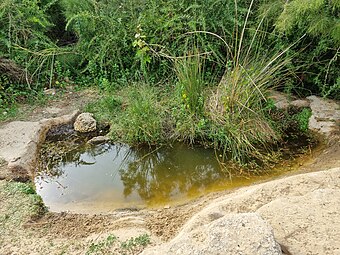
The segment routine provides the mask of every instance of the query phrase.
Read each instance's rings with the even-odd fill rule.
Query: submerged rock
[[[212,254],[216,255],[241,254],[276,255],[282,254],[279,244],[275,241],[272,228],[256,213],[241,213],[239,214],[228,214],[209,223],[193,229],[187,229],[170,242],[162,245],[147,249],[141,254],[145,255],[172,254],[189,255],[193,254],[197,255]]]
[[[94,137],[87,142],[88,144],[92,144],[93,145],[105,143],[109,141],[109,138],[105,136],[98,136]]]
[[[95,131],[96,131],[97,127],[97,123],[95,119],[93,118],[93,114],[89,113],[81,113],[76,119],[74,123],[74,129],[79,132],[84,133]]]

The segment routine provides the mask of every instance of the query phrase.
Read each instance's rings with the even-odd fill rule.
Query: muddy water
[[[93,213],[108,212],[118,208],[136,208],[165,206],[187,201],[209,192],[227,189],[247,185],[253,182],[269,178],[278,175],[279,171],[271,171],[271,173],[249,178],[236,176],[231,180],[227,171],[221,169],[213,150],[201,148],[192,148],[181,144],[177,144],[170,148],[132,149],[126,145],[118,144],[113,145],[105,144],[78,151],[72,152],[70,157],[65,157],[61,163],[54,165],[52,171],[54,175],[41,174],[35,178],[37,191],[51,211],[68,211]]]

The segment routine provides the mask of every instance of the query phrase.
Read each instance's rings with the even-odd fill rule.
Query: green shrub
[[[198,0],[194,1],[163,0],[159,1],[151,0],[106,1],[74,0],[60,1],[60,5],[67,20],[66,29],[76,34],[78,38],[76,50],[83,57],[79,67],[85,67],[85,73],[90,74],[96,73],[96,77],[105,77],[110,80],[122,77],[129,79],[143,79],[149,81],[157,81],[171,75],[172,67],[168,60],[167,56],[182,56],[187,53],[188,45],[194,42],[198,42],[204,52],[213,51],[217,54],[223,55],[226,50],[222,42],[206,34],[190,33],[199,30],[223,34],[229,38],[233,36],[231,32],[235,26],[241,27],[243,23],[242,18],[235,22],[235,1]],[[237,13],[239,17],[244,17],[248,1],[238,1]],[[211,63],[208,68],[214,69]]]
[[[309,118],[311,117],[312,113],[312,111],[310,109],[304,108],[302,111],[292,117],[298,122],[298,126],[300,130],[300,131],[305,132],[309,131],[308,130]]]
[[[340,70],[338,67],[340,63],[340,4],[339,0],[332,1],[328,0],[323,1],[317,0],[296,0],[290,1],[268,0],[263,2],[259,10],[262,15],[266,15],[269,27],[273,27],[276,34],[272,39],[278,48],[287,46],[298,41],[290,51],[290,53],[294,58],[293,64],[297,71],[298,76],[293,79],[295,92],[306,95],[313,94],[317,94],[331,98],[340,99],[340,88],[339,84]]]
[[[0,82],[2,103],[9,105],[16,101],[21,101],[17,99],[28,98],[37,93],[47,86],[51,87],[59,83],[58,78],[62,79],[62,70],[66,72],[66,60],[60,66],[57,60],[63,56],[73,54],[71,47],[60,48],[50,36],[50,30],[56,25],[51,22],[51,18],[48,13],[50,9],[57,3],[53,0],[40,1],[36,0],[31,1],[27,0],[21,1],[9,0],[5,0],[0,2],[0,69],[1,73]]]
[[[123,112],[117,117],[115,122],[112,127],[112,133],[114,137],[122,140],[131,144],[154,144],[159,143],[167,137],[164,132],[165,130],[164,126],[165,124],[166,109],[160,101],[155,89],[147,85],[137,84],[137,85],[128,87],[127,101],[123,103]]]

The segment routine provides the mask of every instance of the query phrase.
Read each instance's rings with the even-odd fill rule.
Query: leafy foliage
[[[277,47],[290,43],[295,42],[300,38],[305,37],[292,49],[291,53],[294,57],[294,66],[297,68],[299,85],[295,85],[295,90],[300,93],[307,94],[316,93],[328,97],[339,99],[340,95],[339,84],[340,71],[339,67],[340,63],[340,0],[295,0],[287,2],[276,0],[270,0],[263,4],[259,11],[267,15],[269,24],[275,26],[275,31],[279,33],[279,37],[275,37]],[[268,11],[266,10],[272,6],[272,10]]]
[[[113,123],[111,133],[114,139],[136,144],[153,144],[177,139],[206,145],[223,151],[223,155],[242,163],[248,158],[261,158],[261,153],[280,137],[267,114],[266,94],[269,86],[305,94],[314,93],[329,97],[340,98],[340,60],[339,0],[294,0],[290,1],[272,0],[231,1],[213,0],[129,0],[125,1],[71,0],[43,0],[25,1],[5,0],[0,3],[0,60],[11,61],[17,69],[5,67],[0,75],[0,109],[8,113],[8,105],[22,98],[26,98],[45,87],[63,87],[69,84],[70,79],[83,86],[96,85],[104,95],[99,102],[87,106],[103,118]],[[8,70],[19,70],[20,78],[14,79]],[[301,115],[301,120],[305,120],[307,115]]]

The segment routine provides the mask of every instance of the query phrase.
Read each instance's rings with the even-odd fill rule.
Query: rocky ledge
[[[325,171],[302,174],[248,187],[242,188],[230,194],[215,199],[206,207],[190,219],[183,227],[177,236],[169,242],[145,250],[142,255],[164,254],[171,255],[179,254],[184,255],[201,254],[222,255],[250,255],[300,254],[331,255],[340,254],[340,167]],[[282,246],[282,252],[278,244],[279,242]]]

